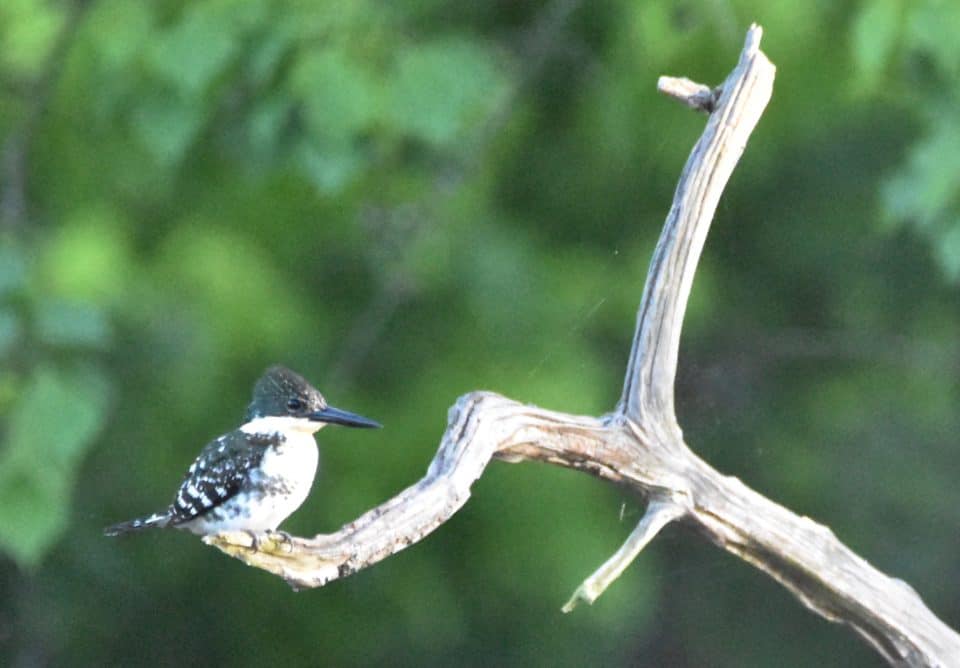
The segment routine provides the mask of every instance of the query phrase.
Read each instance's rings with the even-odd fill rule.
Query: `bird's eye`
[[[287,402],[286,406],[289,411],[294,412],[301,410],[303,407],[303,403],[300,399],[296,398],[292,398]]]

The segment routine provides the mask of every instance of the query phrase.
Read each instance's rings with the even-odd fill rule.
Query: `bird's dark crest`
[[[286,413],[287,402],[292,398],[298,398],[303,404],[305,409],[319,410],[325,408],[327,404],[320,392],[312,384],[299,374],[281,365],[273,365],[257,381],[254,388],[252,401],[248,408],[246,415],[247,420],[268,415],[282,415]]]

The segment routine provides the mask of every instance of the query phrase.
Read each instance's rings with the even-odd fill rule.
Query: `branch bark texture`
[[[579,587],[564,609],[569,610],[581,602],[593,603],[667,523],[679,521],[776,579],[812,610],[830,620],[849,625],[894,666],[943,666],[960,664],[960,637],[931,613],[908,584],[881,573],[841,543],[828,528],[797,515],[710,467],[687,447],[675,417],[673,397],[682,321],[696,268],[719,198],[770,98],[776,70],[759,48],[761,29],[754,25],[749,31],[738,65],[717,90],[682,79],[661,78],[660,90],[709,115],[707,125],[684,168],[646,279],[621,398],[613,413],[598,417],[569,415],[526,405],[493,393],[475,392],[461,397],[451,409],[438,452],[423,479],[330,535],[288,539],[269,533],[255,542],[245,533],[217,534],[203,539],[247,563],[279,575],[296,588],[317,587],[371,565],[422,539],[454,514],[469,498],[471,486],[491,460],[546,462],[580,470],[636,490],[649,499],[646,514],[622,547]]]

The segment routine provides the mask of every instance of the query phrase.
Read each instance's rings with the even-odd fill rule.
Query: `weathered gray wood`
[[[926,608],[917,594],[905,582],[883,575],[841,543],[830,530],[763,497],[731,477],[723,476],[696,456],[685,443],[674,415],[673,391],[682,322],[695,271],[719,198],[771,95],[775,69],[759,49],[760,27],[751,27],[739,63],[718,91],[681,79],[661,79],[660,89],[694,108],[710,113],[707,126],[686,164],[647,276],[621,399],[613,413],[599,418],[564,414],[522,404],[496,394],[477,392],[462,396],[451,409],[439,450],[422,480],[332,534],[285,540],[274,534],[260,536],[256,548],[247,533],[233,533],[204,537],[205,541],[251,565],[278,574],[295,587],[318,587],[371,565],[423,538],[453,515],[469,498],[471,486],[494,457],[509,462],[540,461],[578,469],[642,492],[649,501],[646,514],[621,549],[584,582],[564,609],[597,599],[666,523],[678,520],[773,577],[791,591],[804,605],[830,620],[849,624],[892,664],[910,666],[960,666],[960,637]]]

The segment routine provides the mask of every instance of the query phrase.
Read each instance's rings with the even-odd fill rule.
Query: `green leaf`
[[[377,83],[372,73],[340,51],[324,48],[310,51],[300,57],[291,74],[289,85],[290,91],[303,103],[303,114],[309,128],[309,135],[319,141],[344,143],[369,127],[379,108]]]
[[[957,204],[956,175],[960,170],[960,131],[948,114],[936,121],[930,132],[911,147],[907,161],[884,186],[883,194],[885,207],[889,218],[897,222],[909,222],[919,227],[933,228]]]
[[[71,373],[46,367],[35,371],[8,417],[6,442],[0,456],[0,545],[23,567],[36,566],[62,535],[69,519],[70,497],[79,462],[103,424],[107,409],[108,384],[99,372],[92,370]]]
[[[167,83],[180,91],[184,96],[195,97],[203,93],[213,80],[226,69],[239,49],[238,38],[231,32],[232,24],[224,21],[204,3],[197,3],[181,22],[156,39],[148,53],[148,62],[154,71],[165,79]]]
[[[918,48],[930,56],[940,69],[941,74],[952,78],[960,74],[960,41],[956,37],[956,28],[960,23],[960,3],[943,1],[921,2],[912,7],[906,27],[907,39],[911,46]]]
[[[911,147],[907,161],[883,186],[882,199],[887,224],[908,225],[918,230],[932,242],[935,257],[946,277],[955,282],[960,280],[960,199],[957,192],[955,175],[960,171],[960,131],[948,113],[937,118],[929,132]]]
[[[145,3],[132,3],[125,0],[101,0],[91,6],[83,27],[94,36],[91,41],[106,72],[112,72],[114,76],[136,60],[146,44],[150,44],[153,37],[153,19],[151,6]]]
[[[167,95],[158,94],[144,101],[133,113],[133,129],[143,145],[160,165],[169,168],[179,163],[199,132],[206,118],[206,110],[200,105],[191,104]]]
[[[271,345],[282,346],[297,336],[296,329],[304,306],[297,299],[298,290],[288,284],[287,275],[277,266],[271,253],[248,238],[217,227],[213,221],[198,217],[186,222],[168,237],[156,280],[176,287],[176,309],[196,308],[205,329],[213,335],[223,350],[262,350]]]
[[[27,264],[22,249],[10,244],[0,244],[0,298],[19,291],[26,285],[27,275]]]
[[[464,130],[485,117],[503,92],[505,81],[490,50],[473,43],[461,41],[441,41],[404,49],[397,58],[395,75],[391,78],[390,117],[398,129],[436,146],[443,146],[459,138]]]
[[[252,82],[258,85],[267,83],[275,74],[280,67],[283,59],[294,45],[296,36],[296,25],[290,21],[271,26],[271,31],[266,35],[255,41],[245,59],[246,63],[246,74]]]
[[[35,334],[40,341],[55,346],[105,347],[111,338],[111,329],[105,314],[100,308],[85,302],[56,299],[39,299],[35,307],[34,320]]]
[[[879,85],[882,75],[890,60],[899,38],[902,24],[900,0],[872,0],[863,7],[855,19],[852,32],[852,45],[854,62],[857,69],[858,85],[870,91]]]
[[[315,187],[322,192],[330,194],[335,193],[345,187],[349,182],[363,167],[362,153],[347,142],[328,142],[322,145],[318,142],[302,141],[295,151],[296,160]]]
[[[100,303],[117,301],[129,290],[135,269],[132,265],[132,253],[128,236],[124,234],[127,222],[113,210],[105,207],[87,207],[72,211],[47,241],[38,264],[40,283],[45,291],[60,297]]]
[[[20,76],[30,77],[38,75],[61,29],[64,18],[63,8],[57,3],[39,2],[32,0],[5,0],[0,6],[0,43],[3,47],[0,51],[0,65],[14,71]]]
[[[294,149],[294,159],[313,184],[323,193],[334,193],[348,184],[364,167],[364,155],[360,145],[361,136],[370,129],[380,110],[380,89],[373,73],[340,51],[325,48],[310,51],[300,58],[293,70],[288,85],[293,97],[299,100],[302,114],[307,126],[305,136]]]
[[[280,96],[266,96],[255,104],[250,114],[247,126],[247,134],[250,150],[254,158],[262,160],[274,159],[281,146],[285,128],[291,116],[292,107],[287,98]]]
[[[14,345],[19,339],[21,332],[21,324],[20,319],[17,314],[7,308],[0,311],[0,355],[3,355],[10,351]]]
[[[945,232],[940,236],[939,241],[934,248],[936,258],[943,272],[948,279],[955,283],[960,279],[960,219],[955,219]]]

